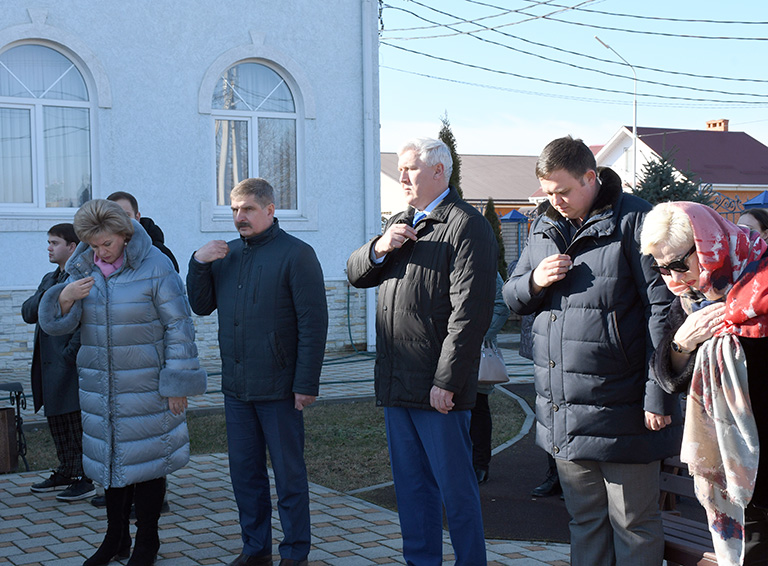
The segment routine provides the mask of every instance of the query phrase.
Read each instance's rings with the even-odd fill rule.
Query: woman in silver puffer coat
[[[142,566],[154,563],[159,547],[158,522],[165,489],[164,477],[185,465],[189,459],[189,441],[184,411],[187,406],[187,396],[204,393],[207,373],[199,366],[190,311],[182,282],[167,257],[157,250],[140,224],[130,219],[115,202],[94,199],[84,204],[75,215],[74,226],[81,243],[66,265],[69,280],[48,290],[40,305],[39,318],[42,328],[50,334],[72,333],[79,325],[82,345],[77,358],[83,426],[83,456],[85,473],[105,487],[108,527],[104,541],[97,552],[85,562],[85,566],[108,564],[114,557],[127,557],[130,549],[129,519],[131,504],[135,497],[137,529],[135,547],[128,566]]]

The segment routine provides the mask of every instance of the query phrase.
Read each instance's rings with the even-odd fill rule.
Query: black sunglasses
[[[663,275],[668,276],[672,270],[681,273],[689,272],[689,267],[685,261],[696,251],[695,244],[682,258],[675,260],[664,266],[658,265],[654,259],[651,268]]]

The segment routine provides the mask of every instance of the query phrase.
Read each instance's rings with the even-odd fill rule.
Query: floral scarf
[[[757,233],[731,223],[707,206],[688,202],[675,203],[689,218],[693,229],[696,252],[701,268],[698,289],[703,296],[726,295],[725,329],[698,347],[686,408],[686,416],[681,456],[693,476],[697,498],[705,509],[719,564],[739,566],[744,560],[744,510],[752,498],[758,466],[759,450],[757,431],[749,395],[745,355],[736,336],[757,338],[768,336],[768,259],[763,257],[767,246]],[[703,297],[689,291],[687,287],[668,280],[667,284],[674,293],[680,296],[685,310],[691,314],[695,302]]]

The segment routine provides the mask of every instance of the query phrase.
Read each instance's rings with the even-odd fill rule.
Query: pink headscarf
[[[728,333],[748,337],[768,337],[768,260],[756,261],[761,259],[768,246],[758,233],[732,223],[706,205],[690,202],[676,202],[671,204],[680,209],[688,216],[693,230],[696,252],[701,270],[697,289],[706,296],[712,291],[720,295],[727,295],[726,328],[718,334]],[[668,286],[672,292],[684,298],[688,288],[684,283],[665,278]]]

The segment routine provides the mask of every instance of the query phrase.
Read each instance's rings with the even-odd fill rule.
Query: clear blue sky
[[[638,83],[637,125],[703,130],[707,120],[727,118],[732,131],[744,131],[768,146],[768,40],[745,40],[736,38],[768,38],[768,1],[665,0],[630,2],[623,0],[384,0],[380,51],[381,151],[395,151],[400,143],[414,136],[437,136],[441,117],[446,111],[461,153],[536,155],[549,140],[568,134],[583,138],[588,145],[605,144],[622,125],[632,126],[633,72],[593,37],[597,35],[636,68]],[[758,22],[762,24],[712,23],[692,20]],[[646,94],[704,100],[657,99]],[[700,89],[696,90],[651,84],[647,81]],[[478,34],[458,33],[479,30],[483,27],[496,27]],[[729,39],[703,39],[685,36],[725,37]],[[680,73],[719,77],[707,79]],[[624,17],[595,11],[644,17]],[[494,71],[472,68],[466,65],[486,67]],[[482,18],[474,23],[454,22]],[[591,72],[589,68],[618,76]],[[459,65],[435,57],[465,63]],[[764,82],[727,79],[756,79]],[[678,19],[670,21],[649,18]]]

